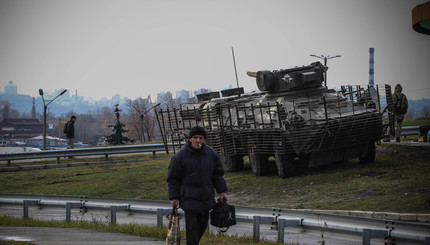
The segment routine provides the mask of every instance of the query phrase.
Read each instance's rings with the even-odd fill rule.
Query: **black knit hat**
[[[189,133],[189,138],[191,138],[195,135],[203,135],[204,138],[206,138],[206,133],[205,129],[199,126],[195,126],[192,128],[191,129]]]

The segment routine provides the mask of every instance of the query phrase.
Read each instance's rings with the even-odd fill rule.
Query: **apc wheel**
[[[287,154],[282,153],[278,151],[276,151],[275,154],[275,158],[277,169],[278,175],[283,178],[295,176],[294,175],[293,157]]]
[[[238,171],[242,170],[244,165],[243,162],[243,157],[237,155],[229,156],[225,154],[221,154],[220,156],[222,165],[225,171],[232,172]]]
[[[375,144],[374,142],[370,142],[368,146],[367,152],[366,156],[362,157],[359,158],[360,162],[363,163],[367,163],[374,162],[376,157],[376,151]]]
[[[264,154],[261,154],[255,153],[254,149],[251,149],[249,152],[249,159],[251,168],[253,173],[257,176],[262,176],[266,175],[267,171],[268,160],[268,156]]]

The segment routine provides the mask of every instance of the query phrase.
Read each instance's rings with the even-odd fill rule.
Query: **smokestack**
[[[374,48],[369,48],[369,56],[370,54],[369,59],[369,85],[372,86],[374,85]]]

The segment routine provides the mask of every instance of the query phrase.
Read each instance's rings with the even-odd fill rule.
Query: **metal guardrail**
[[[170,145],[167,150],[165,144],[147,144],[145,145],[130,145],[122,146],[100,147],[84,148],[61,150],[52,150],[46,151],[28,152],[12,153],[0,154],[0,161],[7,161],[7,165],[10,166],[12,160],[18,160],[38,159],[43,158],[56,158],[57,163],[60,163],[60,158],[64,157],[85,156],[104,155],[106,160],[108,160],[108,156],[114,154],[144,153],[148,153],[152,152],[155,156],[155,152],[162,152],[164,151],[168,153],[169,150],[174,150],[181,147],[178,145]]]
[[[401,132],[401,136],[418,135],[420,135],[420,126],[403,126]]]
[[[236,217],[239,222],[253,223],[253,236],[255,240],[260,240],[260,226],[277,224],[277,242],[284,243],[285,228],[299,228],[303,232],[309,230],[322,229],[338,234],[348,235],[362,238],[362,244],[370,245],[371,239],[394,240],[402,244],[405,240],[407,244],[421,244],[430,245],[430,232],[429,225],[422,225],[414,223],[407,224],[411,226],[409,231],[400,231],[387,227],[383,229],[372,227],[370,224],[362,226],[364,221],[347,217],[343,222],[335,222],[336,218],[322,222],[322,220],[315,221],[305,216],[292,218],[273,216],[258,215],[247,212],[249,208],[242,207],[236,207]],[[52,200],[32,199],[4,198],[0,198],[0,206],[8,204],[11,205],[23,205],[23,218],[29,218],[29,208],[34,205],[38,209],[52,207],[62,207],[66,209],[65,218],[67,222],[71,222],[72,213],[72,209],[85,209],[85,212],[92,210],[101,210],[108,211],[110,215],[110,221],[113,225],[117,223],[117,212],[128,212],[127,215],[148,213],[157,216],[157,227],[163,227],[163,217],[171,212],[171,208],[151,206],[140,205],[135,203],[121,203],[121,199],[114,202],[110,200],[104,200],[104,202],[89,202],[83,199],[79,202],[68,200]],[[293,214],[296,215],[301,213],[299,212]],[[330,216],[321,217],[322,219]]]
[[[402,127],[401,136],[403,136],[405,137],[409,135],[415,135],[427,137],[430,130],[430,125],[419,125],[417,126],[404,126]]]
[[[59,164],[62,157],[87,156],[104,155],[107,161],[109,155],[118,154],[141,153],[149,153],[151,152],[155,155],[156,152],[162,152],[164,151],[168,153],[171,151],[175,152],[175,150],[180,148],[182,145],[174,144],[170,144],[168,148],[163,144],[147,144],[145,145],[128,145],[120,146],[98,147],[84,148],[61,150],[54,150],[44,151],[30,152],[8,153],[0,154],[0,161],[7,161],[7,166],[10,166],[12,161],[19,160],[24,160],[44,158],[56,158],[57,163]],[[420,130],[424,127],[428,127],[428,124],[423,126],[406,126],[402,128],[401,136],[414,135],[420,135]]]

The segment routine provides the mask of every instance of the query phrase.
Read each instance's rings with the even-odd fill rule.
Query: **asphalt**
[[[72,228],[58,228],[36,227],[20,227],[0,226],[0,241],[17,241],[30,242],[39,245],[56,245],[60,244],[65,245],[74,245],[76,244],[85,245],[157,245],[166,244],[166,241],[155,240],[155,239],[136,236],[119,233],[114,233],[82,229]]]

